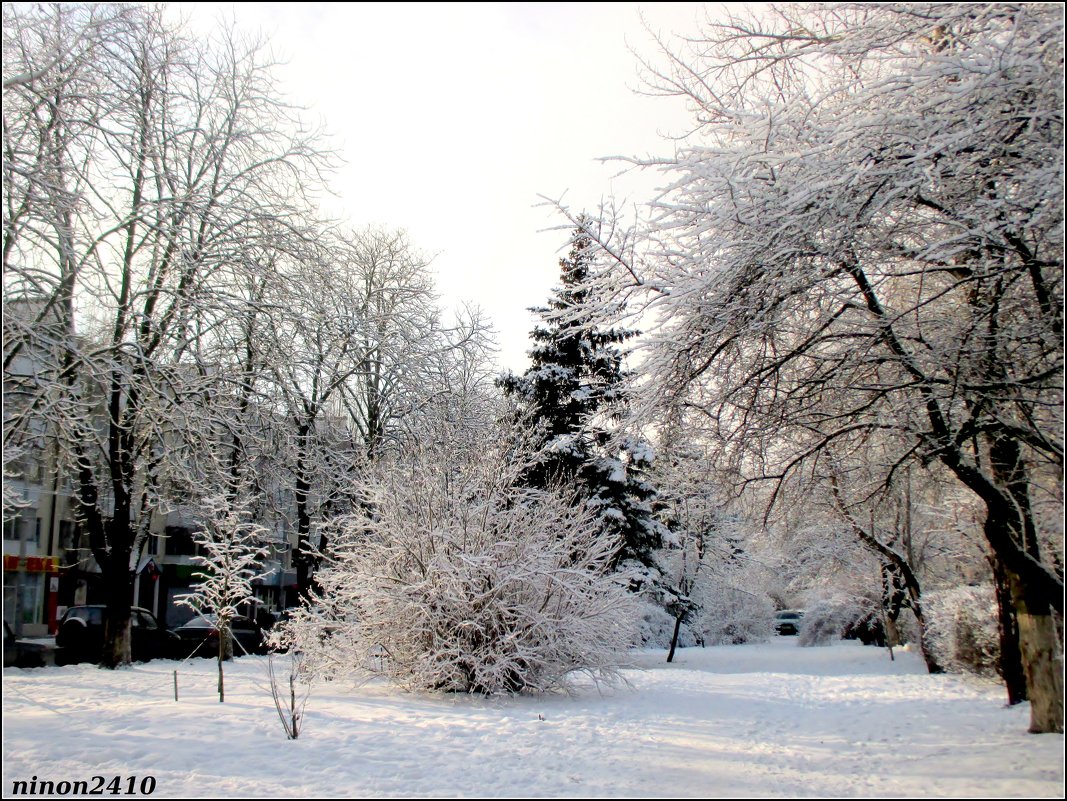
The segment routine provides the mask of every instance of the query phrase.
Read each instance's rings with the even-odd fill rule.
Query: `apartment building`
[[[44,416],[36,417],[31,404],[34,392],[48,371],[56,369],[57,357],[45,344],[74,333],[62,330],[44,314],[49,336],[27,338],[4,372],[3,407],[5,426],[17,416],[22,416],[18,444],[4,450],[3,601],[4,618],[20,636],[36,636],[55,632],[57,622],[70,605],[105,602],[101,573],[77,518],[70,472],[62,460],[58,436]],[[196,547],[193,536],[200,523],[197,510],[173,497],[150,515],[148,540],[135,568],[134,604],[150,609],[165,626],[181,625],[193,612],[176,602],[196,584]],[[263,577],[253,582],[256,599],[269,611],[277,612],[296,601],[296,576],[291,564],[294,535],[284,513],[274,513],[259,522],[271,531]],[[44,301],[29,299],[5,304],[5,337],[18,336],[19,326],[40,326]],[[288,499],[283,488],[270,488],[275,509],[283,508]],[[106,498],[101,500],[104,513],[108,513]],[[106,414],[101,402],[97,414]]]

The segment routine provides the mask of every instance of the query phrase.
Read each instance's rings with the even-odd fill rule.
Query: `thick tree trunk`
[[[1063,608],[1062,582],[1058,592],[1049,592],[1048,583],[1056,583],[1054,574],[1044,568],[1047,581],[1035,581],[1033,567],[1043,568],[1035,523],[1029,497],[1029,475],[1020,444],[1010,437],[995,437],[990,448],[990,464],[999,483],[1007,490],[1008,500],[987,505],[985,533],[1008,586],[1018,628],[1018,645],[1026,683],[1026,694],[1031,704],[1030,733],[1064,732],[1064,704],[1063,653],[1054,612]]]
[[[1020,650],[1018,622],[1010,588],[1003,566],[997,559],[991,559],[998,607],[998,621],[1000,652],[998,665],[1000,674],[1005,684],[1009,705],[1014,705],[1028,700],[1026,679]]]
[[[1029,732],[1034,733],[1062,733],[1064,729],[1064,697],[1063,656],[1052,608],[1038,593],[1032,592],[1009,569],[1007,573],[1018,624],[1019,642],[1031,711]]]
[[[107,589],[101,665],[112,669],[132,662],[131,616],[133,587],[133,573],[129,570],[116,569],[112,571],[105,571],[103,577]]]
[[[913,613],[916,619],[919,635],[919,642],[920,650],[926,664],[929,673],[934,674],[944,673],[944,669],[937,660],[929,646],[927,634],[927,626],[920,602],[917,597],[913,597],[911,604]]]
[[[302,489],[305,482],[298,479],[297,484],[297,523],[298,539],[297,548],[293,559],[296,569],[298,594],[301,600],[305,600],[310,597],[312,584],[312,570],[314,559],[311,552],[310,531],[310,516],[307,511],[306,498],[306,489]]]

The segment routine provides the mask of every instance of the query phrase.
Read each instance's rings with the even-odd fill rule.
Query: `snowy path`
[[[1063,797],[1063,736],[1026,734],[1027,708],[1004,708],[999,686],[958,676],[926,676],[915,654],[903,653],[890,663],[884,650],[843,643],[829,648],[800,649],[790,637],[766,644],[681,651],[675,665],[665,665],[661,651],[637,654],[642,670],[628,672],[633,688],[602,696],[592,689],[571,697],[482,698],[409,696],[380,685],[348,690],[339,684],[316,687],[308,706],[305,732],[297,742],[286,742],[269,696],[263,658],[241,658],[228,671],[226,704],[214,697],[214,662],[156,662],[113,673],[86,666],[3,671],[3,796],[10,797],[14,779],[85,780],[94,775],[156,777],[158,797],[415,796],[567,796],[734,797],[757,796],[974,796]],[[172,670],[178,666],[182,701],[172,701]]]

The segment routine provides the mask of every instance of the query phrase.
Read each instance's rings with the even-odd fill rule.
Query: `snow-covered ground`
[[[159,797],[560,796],[628,797],[903,796],[1063,797],[1064,790],[1063,735],[1027,735],[1028,708],[1005,708],[1003,689],[992,683],[955,676],[927,676],[915,654],[903,652],[891,663],[885,651],[848,642],[821,648],[797,648],[795,638],[779,638],[767,644],[683,650],[671,666],[660,651],[636,654],[641,669],[626,672],[632,687],[601,695],[591,686],[571,696],[496,698],[406,695],[382,684],[353,688],[337,682],[316,686],[308,703],[304,731],[298,741],[286,740],[269,694],[265,658],[244,657],[227,668],[227,703],[217,703],[214,661],[154,662],[115,672],[85,666],[3,671],[3,795],[10,798],[15,780],[76,781],[98,776],[155,777]],[[178,669],[180,701],[174,702],[172,670]]]

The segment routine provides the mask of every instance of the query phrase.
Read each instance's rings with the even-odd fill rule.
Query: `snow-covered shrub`
[[[964,586],[927,592],[924,596],[923,610],[927,625],[927,644],[942,667],[952,672],[968,672],[991,675],[997,672],[1000,652],[997,603],[994,586],[988,585]]]
[[[475,454],[459,453],[442,446],[423,448],[358,486],[362,513],[350,518],[333,534],[329,562],[318,573],[320,611],[296,617],[287,634],[291,644],[305,651],[311,672],[379,674],[408,689],[490,693],[563,688],[569,675],[581,671],[599,681],[616,679],[626,649],[633,644],[637,616],[631,596],[608,570],[619,543],[599,535],[593,519],[559,494],[514,487],[517,466],[490,444]]]
[[[310,692],[310,686],[302,669],[303,653],[293,650],[289,655],[289,668],[284,679],[280,681],[275,671],[273,656],[268,654],[268,677],[272,698],[281,723],[288,739],[297,740],[302,729],[304,711]],[[301,684],[301,692],[297,692],[297,683]]]
[[[710,583],[700,591],[701,610],[692,625],[705,645],[724,645],[763,641],[773,636],[774,606],[768,594],[746,591],[724,584]]]
[[[669,648],[672,638],[676,620],[659,602],[642,596],[638,602],[638,645],[647,648]],[[680,628],[678,646],[689,647],[699,644],[697,638],[688,623],[683,622]]]
[[[677,616],[682,615],[678,644],[685,648],[698,643],[688,625],[694,608],[692,600],[677,590],[675,584],[659,565],[647,565],[635,560],[625,560],[616,567],[616,578],[627,585],[629,590],[637,599],[636,606],[638,631],[637,644],[644,648],[669,648],[674,632]],[[663,562],[661,553],[659,561]]]
[[[883,621],[884,616],[881,610],[871,610],[846,625],[841,635],[843,639],[858,640],[865,645],[876,645],[883,648],[887,643],[886,625]],[[900,638],[900,645],[913,639],[908,633],[910,628],[906,622],[915,620],[910,616],[900,616],[897,620],[897,633]]]
[[[869,599],[850,594],[838,594],[833,596],[820,598],[809,602],[801,625],[798,640],[800,646],[827,645],[841,638],[849,628],[870,617],[872,610],[872,605]]]

